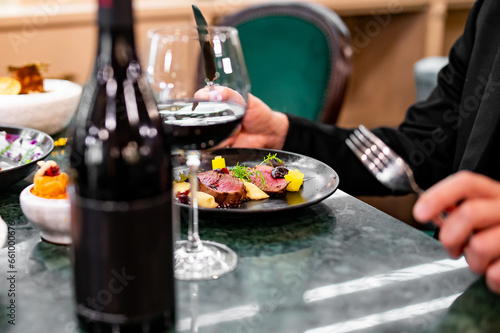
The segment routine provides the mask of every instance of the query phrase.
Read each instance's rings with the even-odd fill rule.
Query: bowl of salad
[[[54,141],[49,135],[41,131],[26,127],[12,126],[0,126],[0,190],[7,188],[9,186],[18,182],[26,177],[35,170],[38,161],[43,160],[51,153],[54,148]]]

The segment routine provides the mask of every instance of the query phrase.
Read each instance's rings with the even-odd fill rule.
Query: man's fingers
[[[496,224],[500,221],[500,199],[472,199],[464,202],[453,210],[448,216],[441,227],[440,236],[440,240],[445,248],[449,251],[450,255],[456,257],[460,255],[463,249],[467,244],[473,232],[484,229]]]
[[[498,259],[488,267],[486,274],[486,282],[490,290],[496,293],[500,293],[500,259]]]
[[[480,274],[484,274],[492,263],[500,257],[500,242],[498,241],[500,238],[500,225],[497,225],[476,233],[471,236],[468,243],[464,249],[464,254],[471,270],[476,273]]]
[[[423,193],[415,205],[413,210],[415,218],[421,222],[425,222],[436,219],[440,213],[450,207],[454,206],[460,201],[472,198],[487,198],[496,196],[500,196],[500,183],[494,183],[490,178],[467,171],[461,171],[443,180],[432,187],[427,192]]]

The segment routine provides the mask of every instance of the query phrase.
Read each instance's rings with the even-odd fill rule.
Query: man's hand
[[[284,145],[289,126],[288,118],[285,114],[273,111],[263,102],[253,95],[249,94],[247,110],[239,129],[225,144],[235,147],[258,148],[282,149]]]
[[[413,212],[417,221],[426,222],[431,220],[438,221],[440,212],[448,210],[452,207],[440,230],[439,239],[452,257],[457,257],[463,254],[473,272],[486,275],[487,284],[492,291],[500,294],[500,182],[496,181],[485,176],[466,171],[461,171],[443,180],[432,187],[421,196],[415,205]]]
[[[289,126],[288,118],[284,113],[272,111],[263,101],[249,93],[246,113],[241,124],[233,136],[217,146],[221,147],[230,146],[234,147],[257,148],[282,149],[285,141]],[[243,105],[245,104],[244,98],[237,92],[226,87],[219,86],[215,86],[213,90],[203,88],[196,92],[195,97],[198,99],[207,100],[226,101]]]

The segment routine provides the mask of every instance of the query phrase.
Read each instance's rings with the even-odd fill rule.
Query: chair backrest
[[[316,121],[335,124],[341,107],[351,69],[351,57],[352,53],[349,30],[338,15],[324,6],[311,3],[295,3],[281,2],[252,6],[218,20],[215,24],[234,26],[239,32],[246,64],[249,72],[252,93],[275,110],[297,115]]]

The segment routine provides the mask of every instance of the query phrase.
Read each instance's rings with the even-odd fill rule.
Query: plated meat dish
[[[282,196],[288,191],[298,191],[302,185],[304,175],[295,169],[290,172],[285,166],[283,162],[274,156],[270,155],[265,158],[261,164],[253,167],[238,164],[232,167],[226,167],[224,159],[218,155],[212,162],[213,170],[205,171],[198,174],[198,204],[201,207],[212,208],[224,208],[237,207],[247,200],[259,200]],[[177,192],[176,197],[179,202],[188,204],[190,199],[189,192],[189,184],[185,182],[179,182],[176,184]]]

